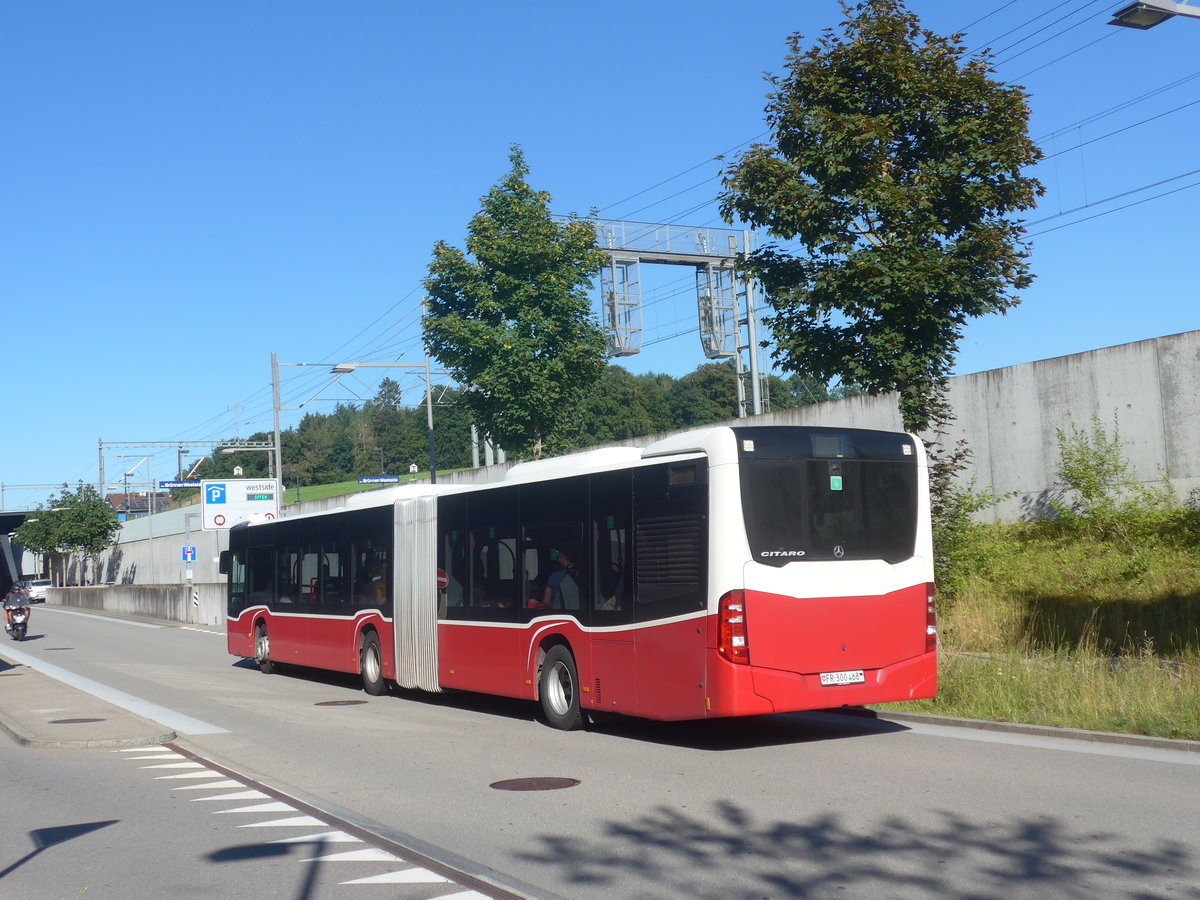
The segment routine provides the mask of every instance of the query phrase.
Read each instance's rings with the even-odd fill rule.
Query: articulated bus
[[[343,508],[233,527],[222,567],[228,574],[228,650],[256,662],[265,673],[282,663],[360,674],[367,693],[382,694],[390,684],[427,691],[470,691],[538,701],[553,727],[577,729],[593,711],[668,721],[778,713],[933,697],[937,688],[937,641],[926,455],[919,439],[900,433],[805,426],[714,427],[668,437],[644,448],[609,448],[516,465],[500,481],[478,484],[407,485],[352,496]]]

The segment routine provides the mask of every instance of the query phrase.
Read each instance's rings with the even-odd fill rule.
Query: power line
[[[1101,205],[1175,181],[1195,175],[1200,173],[1200,169],[1194,169],[1180,174],[1135,188],[1095,201],[1090,202],[1074,208],[1026,223],[1026,227],[1039,224],[1076,213],[1085,209]],[[1161,194],[1156,196],[1165,196],[1168,194]],[[1147,200],[1156,198],[1145,198]],[[1060,228],[1066,226],[1056,226]]]
[[[1097,213],[1091,216],[1031,234],[1031,237],[1045,234],[1117,212],[1157,199],[1195,187],[1200,186],[1200,180],[1187,185],[1127,204],[1123,206]]]
[[[1052,13],[1063,6],[1067,5],[1072,0],[1062,0],[1057,5],[1020,24],[1015,26],[1007,31],[985,42],[980,46],[969,51],[969,55],[974,55],[981,52],[996,42],[1003,39],[1027,26]],[[1003,49],[1008,49],[1017,44],[1012,44]]]
[[[1076,48],[1026,72],[1021,75],[1009,80],[1009,83],[1020,82],[1029,76],[1067,58],[1100,42],[1116,36],[1118,31],[1114,30],[1104,34],[1100,37],[1088,43]]]
[[[1080,149],[1091,144],[1116,135],[1188,108],[1200,104],[1200,99],[1187,103],[1107,133],[1081,142],[1071,147],[1065,148],[1044,156],[1043,160],[1050,159],[1074,150]]]
[[[994,52],[992,56],[998,56],[1034,37],[1090,6],[1096,5],[1102,2],[1110,2],[1110,0],[1086,0],[1083,4],[1070,12],[1004,48]],[[1090,21],[1085,19],[1069,27],[1010,57],[997,65],[1003,65],[1020,56],[1077,27]]]
[[[1009,1],[994,9],[990,12],[959,29],[957,33],[965,33],[971,28],[990,17],[1019,1],[1017,0],[1007,0]]]

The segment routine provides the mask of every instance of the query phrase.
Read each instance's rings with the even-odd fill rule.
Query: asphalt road
[[[17,648],[32,666],[49,664],[135,702],[137,714],[177,733],[176,747],[397,846],[411,848],[514,893],[542,897],[1088,897],[1200,897],[1200,753],[1161,741],[1138,745],[822,713],[676,725],[609,719],[587,733],[561,733],[539,724],[532,705],[463,695],[366,697],[355,680],[294,670],[269,677],[225,654],[223,635],[174,627],[153,627],[39,607],[32,637]],[[578,780],[578,785],[551,791],[504,791],[492,786],[504,780],[549,777]],[[35,747],[17,753],[42,757],[47,778],[64,767]],[[17,679],[0,679],[0,693]]]

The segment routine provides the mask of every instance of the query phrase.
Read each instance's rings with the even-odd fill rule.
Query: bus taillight
[[[937,648],[937,621],[935,597],[935,587],[934,583],[928,583],[926,587],[927,599],[926,622],[926,633],[925,652],[935,652]]]
[[[732,591],[722,596],[719,605],[719,626],[718,651],[722,657],[735,664],[748,665],[750,661],[746,627],[744,591]]]

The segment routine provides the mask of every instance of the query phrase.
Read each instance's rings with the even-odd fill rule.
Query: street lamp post
[[[380,463],[379,474],[381,477],[385,475],[384,458],[384,452],[383,448],[379,447],[375,447],[374,450],[379,452],[380,459]]]
[[[407,368],[424,370],[426,385],[426,405],[430,476],[431,483],[436,483],[436,458],[433,426],[431,372],[429,358],[427,351],[423,363],[359,363],[355,362],[333,363],[279,363],[275,352],[271,353],[274,433],[273,438],[277,471],[282,472],[280,419],[281,406],[279,369],[281,365],[304,367],[328,367],[331,374],[335,376],[331,381],[302,403],[299,408],[317,396],[342,375],[351,374],[360,368]]]

